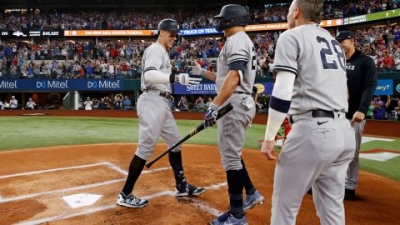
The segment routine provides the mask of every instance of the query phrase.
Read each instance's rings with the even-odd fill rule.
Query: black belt
[[[159,94],[159,96],[169,99],[171,96],[171,94],[170,93],[165,91],[161,91],[157,89],[146,89],[142,90],[145,92],[152,91],[157,91],[161,92]]]
[[[311,112],[311,116],[314,118],[330,118],[334,119],[334,112],[330,111],[320,110],[312,110]],[[294,123],[292,116],[290,116],[290,123]]]
[[[240,94],[245,94],[249,95],[252,93],[240,91],[236,91],[233,93]]]
[[[313,110],[311,115],[312,115],[313,118],[322,118],[320,117],[324,118],[322,117],[330,118],[334,119],[334,112],[330,111],[318,110]]]

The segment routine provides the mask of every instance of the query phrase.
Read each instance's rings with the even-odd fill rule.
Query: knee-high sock
[[[135,155],[131,161],[128,174],[127,179],[122,191],[125,195],[129,195],[133,190],[133,188],[143,169],[145,165],[146,161],[146,160],[140,158],[139,156]]]
[[[184,175],[184,173],[182,161],[182,156],[181,151],[177,152],[169,152],[169,161],[171,166],[173,170],[174,175],[176,182],[176,186],[178,190],[182,190],[182,188],[186,188],[186,183],[187,185],[186,179]]]
[[[240,217],[244,215],[243,206],[243,199],[242,195],[244,182],[243,177],[243,169],[239,170],[230,170],[226,171],[227,175],[228,190],[229,194],[230,202],[230,211],[236,218]]]
[[[241,162],[243,166],[243,170],[242,168],[243,174],[244,184],[245,190],[247,195],[253,195],[256,189],[254,187],[250,178],[243,159],[241,159]]]

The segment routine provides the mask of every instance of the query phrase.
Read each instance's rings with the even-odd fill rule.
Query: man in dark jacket
[[[347,200],[354,199],[355,195],[355,189],[358,183],[359,169],[359,155],[361,140],[364,128],[366,122],[365,117],[374,94],[377,84],[377,73],[376,66],[372,58],[367,56],[355,49],[355,35],[350,31],[340,31],[336,37],[336,38],[340,43],[345,52],[346,60],[347,76],[348,80],[347,82],[349,94],[349,100],[348,98],[349,108],[346,114],[347,119],[351,120],[351,124],[355,131],[356,141],[356,150],[354,158],[349,165],[347,173],[345,189],[345,199]]]

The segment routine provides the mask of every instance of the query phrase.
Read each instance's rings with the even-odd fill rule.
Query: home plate
[[[62,197],[63,199],[70,207],[75,208],[92,205],[99,200],[102,196],[103,195],[89,194],[81,193],[83,194],[77,194],[65,196]]]
[[[360,153],[359,156],[361,158],[378,161],[382,161],[382,162],[395,158],[400,155],[400,154],[396,153],[386,152],[381,152],[377,153]]]
[[[362,143],[365,143],[373,141],[382,141],[391,142],[395,140],[396,139],[383,138],[379,138],[373,137],[363,136],[362,139]]]

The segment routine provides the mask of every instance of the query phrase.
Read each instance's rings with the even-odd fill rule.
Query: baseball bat
[[[156,158],[145,164],[146,167],[149,168],[157,161],[163,157],[165,155],[187,140],[201,131],[204,130],[205,126],[203,121],[201,124],[194,129],[187,135],[183,138],[168,149],[163,152],[158,156]],[[233,107],[229,102],[227,105],[222,108],[218,110],[217,120],[233,109]]]

